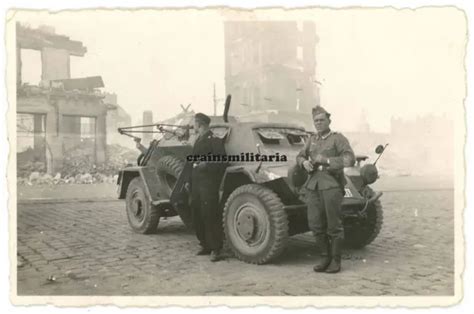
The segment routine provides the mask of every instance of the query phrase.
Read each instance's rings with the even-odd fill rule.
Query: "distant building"
[[[367,120],[367,118],[365,110],[362,110],[357,127],[357,131],[363,133],[369,133],[371,132],[370,125]]]
[[[118,104],[117,97],[116,93],[105,93],[105,96],[103,100],[107,107],[106,126],[106,134],[107,144],[118,144],[122,146],[130,146],[131,141],[118,133],[118,128],[131,126],[131,116]]]
[[[47,26],[43,26],[37,29],[32,29],[17,23],[16,27],[17,85],[17,156],[18,168],[33,163],[44,164],[44,170],[52,173],[61,169],[66,154],[78,149],[94,163],[101,163],[105,161],[106,133],[106,121],[107,107],[103,101],[104,96],[98,88],[104,87],[102,77],[70,78],[70,56],[76,56],[83,57],[87,50],[81,42],[72,40],[67,36],[56,34],[53,28]],[[41,52],[41,82],[37,85],[23,84],[22,79],[22,61],[21,52],[25,49],[30,49]]]
[[[410,166],[415,173],[425,174],[452,175],[454,172],[454,123],[449,117],[442,116],[431,115],[420,116],[412,120],[406,120],[399,118],[391,118],[391,145],[397,147],[397,151],[401,155],[407,156],[410,161]]]
[[[452,176],[454,169],[454,125],[452,120],[446,117],[431,115],[424,115],[411,120],[399,118],[392,118],[390,132],[388,133],[368,132],[369,129],[365,123],[361,123],[361,126],[357,132],[344,132],[356,154],[361,154],[371,156],[370,162],[372,162],[378,157],[374,152],[375,147],[380,144],[389,144],[386,152],[377,164],[379,170],[382,175],[425,175]]]
[[[238,116],[241,121],[251,120],[293,122],[312,127],[310,111],[312,107],[319,103],[319,90],[315,74],[316,61],[315,50],[318,39],[314,22],[278,21],[230,21],[225,23],[225,78],[226,94],[232,94],[232,115]]]

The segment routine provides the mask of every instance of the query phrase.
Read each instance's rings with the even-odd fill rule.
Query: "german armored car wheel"
[[[126,211],[129,224],[134,231],[142,234],[146,234],[155,232],[159,221],[160,215],[159,210],[151,204],[145,193],[145,188],[141,178],[136,176],[129,184],[126,195]]]
[[[159,159],[157,163],[157,174],[162,185],[162,189],[161,193],[165,198],[169,198],[178,179],[180,175],[184,168],[184,163],[179,159],[173,156],[169,155],[170,156],[165,156]]]
[[[169,155],[163,157],[158,160],[157,165],[157,175],[160,181],[160,189],[159,194],[166,198],[170,198],[174,188],[180,176],[184,169],[185,165],[183,161],[174,156]],[[191,229],[193,228],[191,211],[187,208],[175,208],[184,224],[185,224],[187,228]]]
[[[227,245],[240,260],[250,263],[257,264],[262,264],[268,262],[279,255],[285,247],[288,237],[288,219],[282,203],[279,197],[271,190],[265,187],[255,184],[248,184],[240,187],[231,193],[225,205],[223,216],[223,222]]]
[[[358,249],[370,244],[378,235],[382,227],[383,221],[383,211],[382,206],[379,200],[378,200],[368,205],[365,216],[345,222],[344,223],[344,228],[345,238],[344,243],[346,247]],[[370,187],[366,187],[364,193],[367,198],[373,197],[374,193]]]

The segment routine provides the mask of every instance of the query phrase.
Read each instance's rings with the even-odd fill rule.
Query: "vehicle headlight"
[[[378,172],[377,167],[371,164],[367,164],[360,168],[360,173],[363,181],[366,185],[374,183],[378,178]]]

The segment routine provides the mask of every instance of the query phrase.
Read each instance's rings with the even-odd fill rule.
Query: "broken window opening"
[[[87,163],[95,163],[96,159],[96,118],[94,117],[81,116],[67,115],[63,115],[62,131],[63,137],[63,153],[66,158],[78,158]]]
[[[17,164],[18,176],[22,177],[22,172],[28,173],[32,171],[37,171],[41,172],[46,171],[46,114],[26,113],[17,113]]]
[[[87,139],[95,138],[96,130],[96,118],[94,117],[80,117],[80,121],[81,139],[83,141]]]

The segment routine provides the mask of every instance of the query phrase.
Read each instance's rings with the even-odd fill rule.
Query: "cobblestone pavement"
[[[211,263],[206,256],[196,256],[197,242],[193,234],[185,230],[179,218],[162,220],[156,234],[142,235],[133,233],[128,226],[123,201],[26,204],[18,204],[18,280],[17,290],[19,295],[337,295],[341,296],[354,295],[374,296],[379,295],[454,295],[454,240],[453,191],[426,191],[408,192],[386,192],[383,198],[385,220],[381,234],[372,244],[361,250],[343,250],[343,272],[335,275],[313,273],[312,268],[316,255],[312,238],[308,233],[292,237],[287,249],[281,257],[270,265],[250,265],[233,258],[217,263]]]

